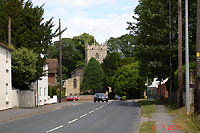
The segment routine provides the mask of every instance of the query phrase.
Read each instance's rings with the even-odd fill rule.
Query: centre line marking
[[[94,109],[97,111],[99,108]]]
[[[60,126],[59,126],[48,131],[45,132],[47,133],[52,132],[58,129],[63,127],[63,125],[62,125]]]
[[[82,115],[79,117],[82,118],[88,115],[86,114]]]
[[[93,113],[95,111],[93,110],[88,113]]]
[[[67,123],[70,124],[78,120],[79,119],[74,119],[70,121]]]

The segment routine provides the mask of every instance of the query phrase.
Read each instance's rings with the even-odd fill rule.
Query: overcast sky
[[[79,35],[83,33],[88,33],[92,35],[96,38],[97,42],[102,43],[109,39],[111,37],[118,37],[129,32],[126,29],[128,26],[126,22],[129,21],[133,21],[132,18],[134,8],[138,5],[138,0],[32,0],[33,4],[35,5],[39,5],[39,6],[45,3],[44,8],[45,13],[44,16],[45,19],[50,19],[48,18],[54,17],[53,21],[56,26],[57,28],[58,26],[58,22],[60,17],[61,19],[63,29],[65,27],[69,28],[63,33],[62,38],[72,37],[75,36]],[[58,38],[53,39],[58,41]]]

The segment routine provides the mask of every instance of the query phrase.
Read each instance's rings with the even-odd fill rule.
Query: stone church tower
[[[78,95],[79,97],[80,93],[80,85],[83,78],[84,70],[84,68],[78,68],[72,73],[71,74],[71,78],[67,79],[65,82],[63,87],[66,88],[65,95],[65,96]],[[103,62],[103,59],[105,59],[107,55],[107,46],[106,44],[102,45],[95,44],[91,45],[87,45],[89,44],[87,42],[85,45],[85,60],[87,64],[88,64],[88,63],[90,59],[90,58],[94,57],[95,59],[101,63]]]
[[[88,45],[88,43],[86,43],[85,48],[85,53],[86,63],[88,64],[89,61],[91,57],[93,57],[98,61],[101,63],[103,62],[103,59],[105,59],[107,55],[107,45],[105,44],[101,45],[95,44],[97,45]]]

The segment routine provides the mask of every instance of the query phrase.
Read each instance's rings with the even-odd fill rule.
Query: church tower
[[[91,45],[87,45],[89,44],[87,42],[85,46],[85,53],[86,61],[87,65],[88,63],[90,59],[90,58],[94,57],[95,59],[101,63],[103,62],[103,59],[105,59],[107,55],[107,46],[106,44],[100,45],[99,44],[93,45],[95,44]]]

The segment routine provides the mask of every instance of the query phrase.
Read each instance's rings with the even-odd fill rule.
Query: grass
[[[141,112],[143,117],[153,118],[152,117],[152,113],[155,112],[155,102],[153,101],[139,101],[138,103],[141,107]]]
[[[200,132],[200,116],[194,113],[193,111],[193,107],[191,105],[191,112],[192,112],[189,117],[190,118],[187,118],[186,111],[186,107],[180,107],[180,109],[177,105],[173,104],[169,105],[171,104],[165,104],[165,105],[168,109],[169,114],[175,117],[174,121],[176,125],[181,125],[181,130],[185,130],[183,131],[187,133],[195,132],[193,133]]]
[[[155,123],[155,121],[149,121],[147,122],[143,122],[140,128],[139,133],[157,133],[155,129],[154,131],[152,128]]]

